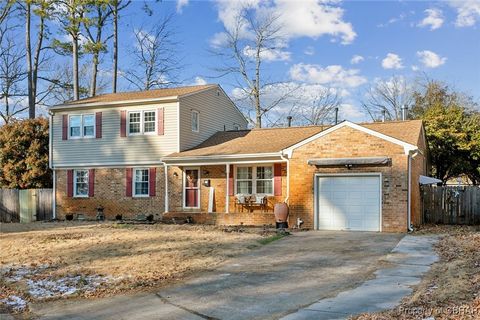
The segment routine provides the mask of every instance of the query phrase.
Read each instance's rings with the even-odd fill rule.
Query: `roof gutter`
[[[247,158],[254,158],[277,157],[282,157],[281,152],[275,152],[273,153],[268,153],[246,154],[240,154],[218,155],[199,156],[185,157],[166,157],[162,158],[162,162],[185,161],[191,161],[214,160],[228,159]]]
[[[146,104],[158,102],[175,102],[179,100],[179,96],[171,96],[167,97],[147,99],[123,100],[118,101],[102,102],[81,103],[75,104],[62,104],[51,107],[49,110],[53,111],[62,110],[66,110],[73,109],[91,107],[100,107],[121,105],[123,106],[127,105],[142,104]]]

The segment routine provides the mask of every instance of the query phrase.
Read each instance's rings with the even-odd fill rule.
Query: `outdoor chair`
[[[246,195],[242,194],[236,194],[235,197],[235,209],[237,209],[237,207],[241,207],[243,213],[243,209],[248,203],[248,198]]]

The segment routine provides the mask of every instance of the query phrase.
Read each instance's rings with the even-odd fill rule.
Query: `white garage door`
[[[317,200],[318,228],[322,230],[347,230],[370,231],[380,231],[380,176],[319,176],[317,182]]]

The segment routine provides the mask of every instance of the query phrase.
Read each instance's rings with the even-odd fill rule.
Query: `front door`
[[[199,169],[185,169],[184,180],[184,208],[199,208]]]

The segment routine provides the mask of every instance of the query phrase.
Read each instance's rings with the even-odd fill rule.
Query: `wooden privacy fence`
[[[423,217],[424,223],[447,224],[480,224],[480,187],[476,186],[434,186],[424,185],[422,189]]]
[[[49,220],[53,219],[53,203],[52,199],[53,189],[30,189],[26,190],[10,189],[0,189],[0,222],[27,222]]]

